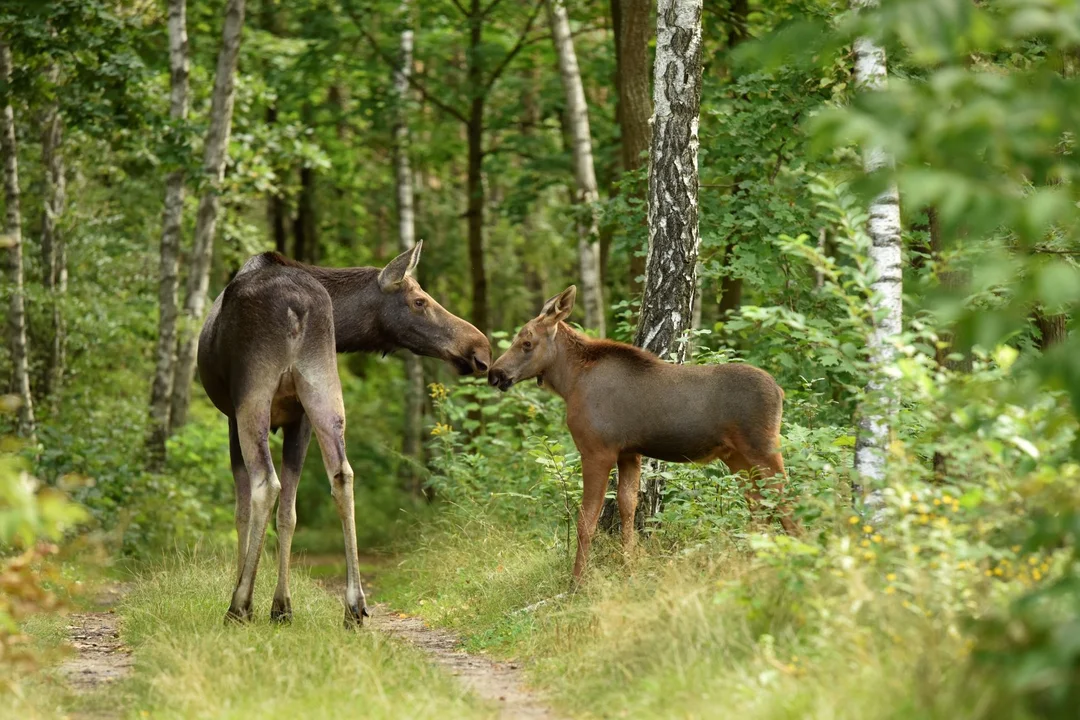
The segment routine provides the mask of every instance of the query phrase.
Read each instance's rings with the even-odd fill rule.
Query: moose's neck
[[[396,345],[381,326],[378,320],[378,308],[384,297],[378,283],[379,269],[370,267],[342,268],[304,267],[327,290],[332,301],[336,347],[337,352],[386,352],[396,349]]]
[[[565,323],[560,323],[554,339],[556,346],[556,359],[543,374],[543,384],[565,400],[570,394],[576,384],[582,368],[579,358],[581,344],[589,342],[588,338],[582,335]]]

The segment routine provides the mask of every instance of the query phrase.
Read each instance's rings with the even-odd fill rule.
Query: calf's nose
[[[476,372],[481,373],[488,371],[488,359],[485,354],[475,353],[473,358],[473,362]]]
[[[506,380],[506,373],[499,369],[493,368],[488,372],[488,381],[490,386],[497,387]]]

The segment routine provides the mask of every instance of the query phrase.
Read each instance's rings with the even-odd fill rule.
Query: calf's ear
[[[413,248],[402,253],[387,264],[379,273],[378,280],[380,289],[384,292],[390,292],[395,290],[401,285],[405,278],[411,276],[420,259],[423,240],[415,244]]]
[[[549,299],[544,305],[541,311],[540,315],[551,322],[559,322],[565,320],[572,313],[576,298],[576,286],[572,285],[557,295]]]

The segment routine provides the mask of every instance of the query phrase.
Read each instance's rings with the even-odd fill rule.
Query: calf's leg
[[[610,472],[615,463],[616,457],[613,453],[602,452],[594,453],[582,452],[583,484],[583,496],[577,524],[578,548],[573,573],[574,583],[580,583],[588,557],[591,543],[602,508]]]
[[[618,478],[617,501],[620,514],[622,543],[625,552],[632,551],[635,541],[635,518],[640,487],[641,456],[637,454],[621,454],[618,459]]]
[[[231,620],[248,621],[251,616],[253,590],[259,562],[261,557],[267,524],[280,490],[280,484],[273,465],[268,442],[269,428],[269,401],[248,403],[237,411],[237,427],[239,440],[246,468],[251,481],[250,522],[244,562],[226,619]]]
[[[271,609],[271,621],[288,622],[292,620],[291,596],[289,590],[289,570],[292,539],[296,524],[295,503],[297,489],[312,430],[309,420],[304,416],[297,422],[283,428],[283,442],[281,486],[276,525],[279,545],[278,556],[278,579]]]

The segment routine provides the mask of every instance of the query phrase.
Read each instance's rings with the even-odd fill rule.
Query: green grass
[[[169,559],[140,574],[119,609],[123,622],[123,638],[135,651],[136,671],[130,679],[88,696],[72,697],[43,672],[21,687],[23,698],[16,701],[14,718],[58,717],[72,712],[119,711],[122,717],[185,718],[436,718],[493,718],[494,710],[465,693],[454,679],[441,673],[418,651],[370,630],[344,630],[342,604],[316,584],[301,567],[294,570],[292,587],[295,621],[289,626],[274,626],[267,619],[275,575],[271,556],[264,559],[256,594],[256,620],[247,626],[224,625],[223,618],[234,576],[229,554],[193,552]],[[39,628],[42,638],[54,631]]]
[[[987,689],[966,684],[967,648],[954,617],[913,612],[868,573],[854,572],[843,579],[790,574],[757,565],[747,551],[721,542],[669,554],[653,542],[631,562],[624,562],[613,541],[602,538],[588,581],[579,592],[558,596],[568,589],[570,564],[561,541],[522,533],[472,518],[430,535],[381,581],[395,606],[462,633],[470,648],[525,661],[535,685],[551,689],[555,702],[574,717],[782,718],[974,718]],[[530,612],[522,609],[544,599],[549,600]]]

